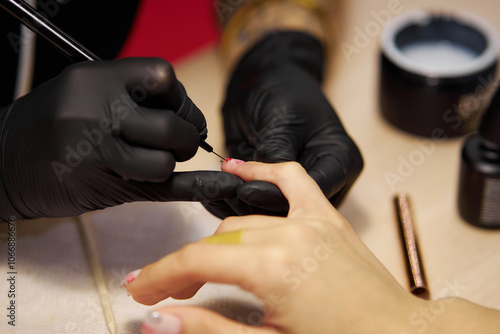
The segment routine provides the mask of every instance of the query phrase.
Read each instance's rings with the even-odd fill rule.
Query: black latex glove
[[[0,116],[0,218],[4,221],[13,215],[17,219],[40,217],[52,217],[71,216],[128,202],[145,200],[150,201],[200,201],[224,198],[235,194],[241,180],[235,176],[219,172],[172,173],[176,162],[190,159],[197,151],[201,138],[206,138],[207,130],[204,116],[188,97],[169,63],[157,58],[131,58],[112,61],[85,62],[68,67],[60,75],[38,87],[3,110]]]
[[[362,157],[355,144],[347,134],[334,110],[322,92],[320,85],[323,71],[323,49],[320,43],[312,36],[297,32],[276,32],[262,39],[243,57],[233,73],[227,89],[225,102],[223,106],[224,126],[227,148],[232,158],[270,162],[299,161],[334,205],[338,204],[361,172],[363,165]],[[224,217],[232,215],[261,214],[287,215],[288,204],[277,187],[271,184],[260,181],[251,181],[241,186],[236,197],[228,200],[205,203],[206,208],[218,217]]]

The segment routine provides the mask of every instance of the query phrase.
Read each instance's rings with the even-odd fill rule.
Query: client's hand
[[[348,333],[391,333],[400,334],[417,333],[419,328],[409,319],[433,306],[430,302],[418,299],[402,288],[355,234],[348,223],[334,208],[325,197],[318,186],[298,163],[285,163],[270,165],[252,162],[242,163],[234,160],[223,164],[222,170],[240,176],[244,181],[261,180],[277,185],[289,202],[290,208],[287,218],[260,216],[249,216],[225,219],[215,235],[191,244],[138,271],[127,275],[125,287],[137,302],[151,305],[169,297],[188,298],[194,295],[204,282],[236,284],[260,298],[264,304],[263,326],[259,327],[248,326],[226,318],[219,314],[199,307],[169,306],[152,313],[143,324],[143,333],[195,334],[228,333],[280,334],[289,333],[305,334]],[[482,322],[463,324],[467,319],[485,320],[479,332],[484,333],[495,327],[494,320],[495,312],[455,299],[443,303],[447,308],[427,326],[428,333],[456,333],[476,328]]]
[[[270,165],[251,162],[240,164],[230,162],[223,164],[223,170],[241,177],[244,181],[261,180],[276,184],[290,203],[290,210],[287,218],[259,216],[250,216],[225,219],[214,236],[189,245],[151,265],[146,266],[135,280],[126,285],[128,292],[140,303],[151,305],[169,297],[188,298],[195,294],[204,281],[236,284],[253,293],[265,302],[264,326],[261,330],[254,329],[256,333],[331,333],[333,328],[339,333],[362,333],[368,318],[372,319],[369,326],[380,324],[392,319],[401,319],[418,301],[401,288],[394,279],[363,244],[340,214],[332,206],[315,183],[298,163],[285,163]],[[210,311],[198,308],[171,307],[163,309],[162,313],[173,315],[183,329],[177,333],[237,333],[238,326],[244,326]],[[364,321],[355,320],[362,316]]]

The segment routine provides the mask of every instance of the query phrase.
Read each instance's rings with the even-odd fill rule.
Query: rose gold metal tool
[[[399,193],[394,199],[397,217],[401,238],[408,275],[409,276],[410,292],[419,297],[425,299],[429,299],[429,293],[426,281],[416,235],[414,228],[414,220],[412,214],[408,197],[405,193]]]

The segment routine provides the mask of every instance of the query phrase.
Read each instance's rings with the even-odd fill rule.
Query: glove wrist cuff
[[[312,36],[306,33],[291,31],[283,31],[269,34],[263,38],[243,56],[233,73],[230,85],[238,84],[240,80],[245,81],[247,77],[281,65],[285,63],[292,63],[300,67],[312,75],[318,82],[322,81],[324,69],[324,49],[322,43]]]
[[[310,36],[327,45],[329,40],[329,35],[330,28],[327,8],[317,0],[248,0],[235,10],[232,11],[233,15],[223,30],[220,42],[220,49],[226,68],[231,69],[246,52],[268,35],[277,32],[301,32]]]

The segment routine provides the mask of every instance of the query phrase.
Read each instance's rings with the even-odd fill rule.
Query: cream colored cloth
[[[1,225],[0,266],[4,282],[0,286],[0,307],[3,311],[0,323],[0,333],[21,333],[26,334],[49,333],[55,334],[72,333],[108,333],[91,272],[82,245],[74,219],[44,220],[17,222],[16,287],[16,327],[8,325],[7,310],[10,300],[7,296],[7,263],[6,224]],[[134,301],[120,285],[126,274],[160,258],[190,242],[213,233],[221,221],[209,213],[198,203],[176,203],[133,203],[92,213],[90,218],[100,257],[119,333],[139,333],[141,320],[148,311],[154,308],[141,305]],[[251,322],[259,305],[254,297],[232,286],[208,284],[193,299],[186,301],[167,300],[161,304],[180,303],[203,305],[219,311],[235,319]]]

